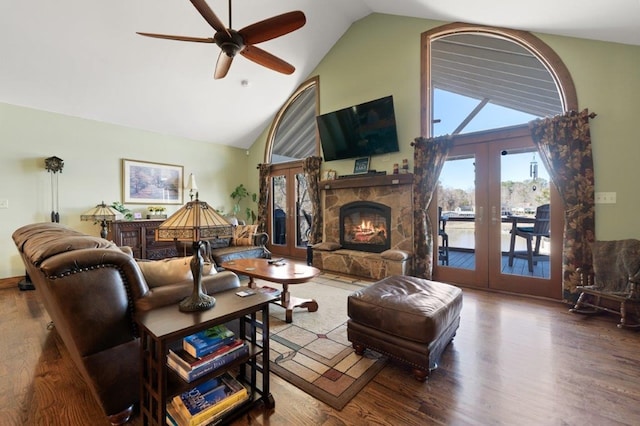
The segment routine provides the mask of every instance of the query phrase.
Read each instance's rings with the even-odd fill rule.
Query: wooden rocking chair
[[[613,241],[597,241],[592,244],[592,251],[593,265],[579,269],[582,285],[578,287],[581,291],[578,301],[570,311],[574,313],[585,314],[594,314],[606,312],[612,313],[620,316],[619,328],[640,328],[640,240],[629,239]]]

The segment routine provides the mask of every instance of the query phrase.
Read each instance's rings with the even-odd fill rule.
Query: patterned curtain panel
[[[595,238],[595,208],[594,175],[589,119],[597,116],[585,109],[581,112],[570,111],[565,114],[549,118],[535,120],[529,123],[533,140],[550,175],[563,200],[565,217],[563,237],[563,282],[564,296],[567,301],[575,301],[577,296],[576,287],[579,283],[579,277],[575,269],[592,263],[590,244]]]
[[[259,174],[259,181],[258,214],[258,232],[267,232],[268,205],[269,193],[269,175],[271,164],[258,164]]]
[[[428,279],[432,278],[433,230],[427,211],[432,200],[433,192],[435,191],[439,176],[452,146],[453,140],[449,135],[435,138],[416,138],[411,144],[414,148],[414,166],[413,189],[414,217],[414,276]]]
[[[319,188],[320,176],[320,169],[322,161],[322,158],[318,156],[313,156],[303,159],[303,169],[307,182],[309,195],[312,205],[312,209],[313,219],[311,227],[311,231],[309,237],[309,244],[314,244],[322,240],[322,236],[323,220]]]

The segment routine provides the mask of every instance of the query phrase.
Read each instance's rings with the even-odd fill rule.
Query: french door
[[[300,164],[298,162],[273,165],[271,170],[270,181],[268,232],[270,236],[269,250],[275,255],[296,258],[306,258],[306,250],[312,218],[311,202],[309,198],[306,179]]]
[[[542,164],[536,160],[537,151],[525,125],[500,130],[457,136],[440,177],[438,190],[431,205],[432,224],[440,224],[441,233],[435,239],[441,250],[434,249],[434,279],[480,288],[560,299],[563,219],[561,200]],[[509,263],[509,253],[511,249],[511,229],[515,220],[533,222],[536,206],[550,203],[550,232],[548,238],[542,238],[540,251],[535,258],[535,264],[531,272],[525,259],[518,259]],[[514,252],[521,255],[526,251],[526,243],[515,238]],[[444,247],[444,234],[448,244]],[[442,210],[438,218],[438,207]]]

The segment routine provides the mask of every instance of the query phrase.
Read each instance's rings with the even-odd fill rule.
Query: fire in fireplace
[[[348,249],[379,253],[390,248],[391,208],[383,204],[367,201],[358,201],[343,205],[340,209],[340,243],[343,248]]]

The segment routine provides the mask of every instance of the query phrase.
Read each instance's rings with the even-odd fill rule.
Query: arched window
[[[567,69],[555,52],[539,39],[528,32],[456,23],[436,28],[422,34],[423,58],[422,103],[423,107],[422,134],[428,136],[465,133],[498,128],[525,123],[539,117],[552,116],[578,107],[574,85]]]
[[[316,126],[316,117],[319,112],[319,101],[318,90],[319,80],[316,76],[303,83],[287,101],[275,116],[267,137],[264,163],[276,164],[301,160],[307,157],[319,154],[318,140]]]

